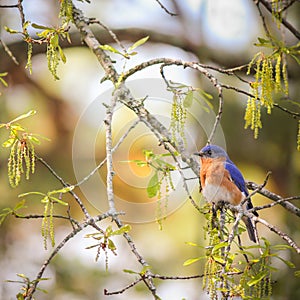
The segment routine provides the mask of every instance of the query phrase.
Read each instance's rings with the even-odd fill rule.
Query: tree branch
[[[44,263],[37,275],[33,285],[31,287],[26,296],[25,300],[31,300],[36,290],[37,286],[39,283],[39,279],[41,279],[43,275],[45,270],[52,260],[65,245],[68,241],[69,241],[76,235],[88,226],[93,226],[95,223],[105,219],[109,217],[115,217],[115,215],[113,215],[109,212],[107,212],[107,213],[99,215],[93,218],[90,217],[88,220],[80,224],[78,224],[76,228],[65,237],[53,251],[46,261]]]
[[[281,201],[283,198],[280,196],[274,193],[267,190],[268,189],[263,188],[258,190],[258,193],[266,197],[271,200],[275,201],[279,201],[279,205],[283,206],[286,209],[290,212],[300,217],[300,208],[299,208],[295,206],[291,203],[287,201]],[[247,186],[250,190],[254,190],[258,188],[260,186],[253,182],[246,182]]]
[[[279,17],[276,13],[275,16],[278,20],[279,21],[299,40],[300,40],[300,32],[296,30],[297,29],[284,18],[279,18]],[[258,0],[258,4],[260,4],[261,3],[273,16],[273,12],[271,3],[266,0]],[[257,0],[252,0],[255,2],[257,2]]]
[[[259,217],[253,216],[253,220],[262,224],[268,228],[272,231],[274,232],[284,240],[289,244],[287,245],[289,245],[295,249],[298,254],[300,254],[300,248],[292,238],[291,238],[285,233],[280,230],[275,226],[269,223],[265,220]]]
[[[50,172],[63,186],[64,187],[68,187],[71,185],[67,183],[66,183],[63,178],[59,176],[49,164],[42,158],[36,155],[35,154],[35,158],[50,171]],[[72,190],[68,192],[73,196],[73,197],[76,201],[80,207],[86,218],[88,219],[90,218],[90,214],[88,212],[86,208],[77,194]]]
[[[177,13],[173,13],[169,10],[162,4],[160,0],[155,0],[159,5],[168,15],[173,16],[177,16]]]

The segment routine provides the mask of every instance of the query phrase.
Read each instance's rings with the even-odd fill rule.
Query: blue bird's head
[[[225,157],[227,161],[229,158],[225,150],[219,146],[210,144],[201,149],[200,152],[194,154],[204,158],[214,158]]]

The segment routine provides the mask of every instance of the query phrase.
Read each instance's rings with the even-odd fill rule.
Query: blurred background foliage
[[[178,11],[180,16],[174,17],[166,14],[155,1],[119,0],[102,0],[89,3],[75,1],[88,17],[95,17],[112,29],[124,43],[128,45],[149,34],[149,41],[138,50],[138,55],[131,58],[126,64],[127,68],[150,58],[169,57],[192,61],[198,60],[204,64],[219,66],[226,69],[249,63],[258,49],[253,45],[258,36],[264,36],[261,20],[253,2],[248,0],[224,1],[194,0],[184,1],[165,1],[170,10]],[[75,179],[72,166],[72,139],[77,122],[85,107],[99,95],[112,86],[107,82],[100,84],[103,73],[94,55],[82,45],[77,32],[71,27],[71,44],[64,43],[67,62],[58,69],[59,80],[55,81],[49,73],[43,47],[34,46],[31,76],[24,67],[26,63],[26,45],[17,35],[10,35],[3,30],[3,26],[21,30],[17,9],[0,9],[1,37],[21,64],[16,66],[1,46],[0,51],[0,72],[7,72],[7,88],[1,86],[0,107],[0,121],[4,123],[31,109],[37,110],[38,114],[22,123],[32,132],[48,137],[51,141],[44,141],[35,149],[67,182],[74,183]],[[274,108],[271,115],[262,114],[263,127],[257,140],[253,140],[253,132],[244,129],[244,113],[247,97],[226,89],[224,95],[225,102],[221,125],[226,139],[227,151],[240,168],[247,180],[262,183],[268,171],[273,172],[266,188],[283,196],[300,194],[300,155],[296,148],[297,121],[279,109]],[[121,238],[116,238],[118,256],[109,256],[109,270],[105,271],[104,256],[95,264],[96,251],[84,249],[91,243],[83,237],[89,230],[69,242],[45,274],[52,279],[42,284],[49,294],[38,293],[37,299],[78,299],[82,300],[103,299],[103,289],[115,290],[129,283],[134,279],[121,274],[124,269],[140,270]],[[169,275],[190,275],[201,273],[203,266],[200,262],[184,268],[183,261],[201,254],[199,248],[188,246],[185,242],[205,243],[202,228],[204,221],[188,201],[182,201],[182,205],[163,222],[163,230],[159,231],[157,223],[132,224],[132,234],[140,251],[155,268],[154,272]],[[18,290],[17,285],[3,282],[7,279],[16,280],[16,272],[33,278],[52,249],[44,250],[40,232],[41,220],[25,220],[9,218],[0,226],[0,299],[13,299]],[[13,207],[18,201],[17,194],[30,191],[47,191],[60,188],[59,184],[41,164],[37,163],[36,172],[27,183],[24,179],[18,189],[13,189],[8,185],[7,170],[8,149],[1,148],[0,153],[0,208]],[[162,299],[206,299],[199,280],[188,281],[160,282],[159,288]],[[25,1],[23,2],[26,18],[34,23],[50,26],[58,25],[58,1]],[[275,274],[274,299],[300,299],[299,281],[285,265],[274,263],[281,270]],[[299,223],[296,217],[277,207],[260,213],[263,217],[300,241]],[[191,73],[171,68],[166,73],[175,81],[193,85],[215,95],[209,82]],[[299,103],[300,85],[300,69],[296,62],[288,59],[290,98]],[[145,189],[134,190],[120,179],[116,179],[116,192],[130,201],[148,202]],[[150,147],[159,151],[156,141],[151,135],[130,146],[130,159],[142,159],[141,151]],[[147,299],[140,285],[122,295],[111,296],[107,299]],[[44,213],[38,198],[28,198],[23,213]],[[56,242],[72,229],[65,221],[55,221]],[[300,28],[300,3],[298,1],[288,15],[295,27]],[[228,76],[216,74],[220,82],[248,90],[248,86]],[[159,70],[153,67],[132,78],[160,77]],[[134,173],[142,180],[148,180],[151,174],[146,168],[142,170],[130,165]],[[126,110],[113,125],[120,129],[132,116]],[[95,25],[94,30],[104,43],[112,42],[103,29]],[[282,242],[275,236],[259,226],[259,234],[268,238],[274,243]],[[198,149],[205,144],[205,136],[196,133],[194,139]],[[299,256],[285,252],[295,264],[299,269],[300,263]],[[254,204],[267,203],[267,198],[255,195],[253,199]],[[83,218],[76,206],[71,205],[71,213],[74,217]],[[296,111],[297,107],[282,99],[275,100]],[[99,147],[97,160],[101,161],[105,155],[103,147]],[[7,139],[7,133],[3,129],[0,134],[0,143]],[[66,214],[66,207],[54,207],[57,213]],[[120,71],[124,62],[118,58],[116,65]],[[97,209],[85,201],[86,206],[96,214]],[[287,34],[287,43],[295,43],[295,39]],[[129,165],[123,164],[118,171],[125,172]],[[272,24],[272,17],[266,13],[267,24]],[[217,108],[217,96],[211,103]],[[200,196],[195,188],[195,196],[200,200]],[[122,157],[122,147],[117,154]],[[275,23],[271,29],[277,32]],[[14,4],[8,0],[1,3]],[[97,200],[106,194],[97,195]]]

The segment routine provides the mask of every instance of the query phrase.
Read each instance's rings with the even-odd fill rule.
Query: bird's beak
[[[203,156],[203,152],[196,152],[192,154],[198,156],[202,157]]]

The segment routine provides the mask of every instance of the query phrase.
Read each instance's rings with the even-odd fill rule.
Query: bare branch
[[[137,284],[142,281],[142,278],[139,278],[137,279],[128,285],[121,289],[113,292],[110,292],[106,289],[104,289],[104,295],[108,296],[120,294],[124,293],[125,291],[131,288]]]
[[[296,250],[299,255],[300,251],[300,248],[292,238],[290,237],[285,233],[280,230],[275,226],[271,224],[265,220],[259,217],[253,215],[249,209],[249,211],[241,209],[241,207],[239,206],[235,206],[228,203],[225,203],[225,207],[227,207],[232,211],[247,217],[251,218],[254,222],[263,224],[264,225],[279,236],[288,243],[288,245],[292,247]]]
[[[122,49],[125,53],[127,53],[126,49],[122,43],[120,41],[115,33],[109,28],[104,24],[98,20],[94,19],[95,18],[90,18],[89,20],[89,24],[96,24],[100,25],[103,29],[107,31],[112,38]]]
[[[29,292],[26,296],[25,300],[31,300],[36,290],[37,286],[39,283],[39,279],[41,279],[45,270],[52,260],[65,245],[68,241],[69,241],[76,235],[88,226],[93,226],[95,223],[105,219],[112,216],[116,216],[108,212],[109,213],[102,214],[95,217],[94,218],[90,218],[86,221],[80,224],[61,241],[44,263],[37,275],[33,285],[31,287]]]
[[[274,103],[273,106],[289,114],[295,118],[300,118],[300,113],[288,110],[287,108],[283,107],[280,105],[276,103]]]
[[[300,248],[293,239],[288,236],[288,235],[280,230],[275,226],[269,223],[265,220],[259,217],[254,216],[253,219],[256,222],[258,222],[264,225],[272,231],[276,233],[278,235],[284,240],[289,244],[287,245],[289,245],[295,249],[298,254],[300,254]]]
[[[160,0],[155,0],[164,11],[171,16],[177,16],[177,13],[173,13],[169,10],[162,4]]]
[[[50,217],[50,215],[45,215],[47,216],[42,215],[32,214],[26,215],[22,215],[14,213],[13,215],[17,218],[22,219],[38,219],[46,217]],[[56,215],[52,215],[53,218],[69,220],[71,224],[75,223],[78,227],[80,224],[78,221],[73,218],[69,216]]]
[[[300,198],[300,194],[299,196],[295,196],[284,198],[281,199],[271,203],[259,206],[257,206],[249,210],[249,212],[256,211],[264,209],[273,207],[280,204],[284,202],[290,202],[288,201],[299,200]]]
[[[19,62],[18,61],[11,51],[8,47],[4,42],[4,41],[0,39],[0,43],[1,43],[5,51],[16,65],[19,65]]]
[[[288,201],[283,201],[278,204],[282,206],[290,212],[300,217],[300,208],[297,207]],[[265,196],[266,197],[271,200],[275,201],[279,201],[283,199],[282,197],[274,193],[267,190],[268,189],[263,188],[263,189],[258,190],[258,193]],[[258,186],[256,183],[252,182],[247,182],[247,186],[250,190],[254,190],[258,188]]]
[[[116,90],[115,90],[114,94],[111,99],[111,104],[108,108],[107,106],[106,118],[104,121],[106,128],[106,146],[107,176],[106,185],[107,191],[107,195],[110,212],[115,213],[116,211],[114,199],[114,191],[113,182],[114,172],[113,168],[112,151],[112,122],[113,114],[118,98],[119,89],[118,89]]]
[[[14,4],[10,5],[0,5],[0,8],[5,8],[3,9],[8,8],[18,8],[19,4]]]
[[[300,40],[300,32],[296,30],[296,28],[284,18],[281,18],[281,20],[277,14],[275,16],[278,20],[279,21],[299,40]],[[272,15],[272,5],[266,0],[258,0],[258,4],[260,4],[261,3]],[[257,2],[257,0],[252,0],[255,2]]]
[[[140,121],[139,119],[135,121],[123,135],[119,140],[116,145],[112,148],[111,152],[114,153],[119,147],[126,138],[128,135],[136,126]],[[106,162],[107,161],[107,157],[105,157],[89,174],[80,181],[73,186],[79,186],[81,185],[94,175]]]
[[[64,187],[68,187],[71,185],[67,183],[66,183],[63,178],[59,176],[49,164],[42,158],[36,155],[35,154],[35,158],[50,171],[50,172],[63,186]],[[90,214],[88,212],[86,208],[77,194],[72,190],[68,192],[74,197],[74,198],[80,207],[82,211],[87,219],[90,218]]]

